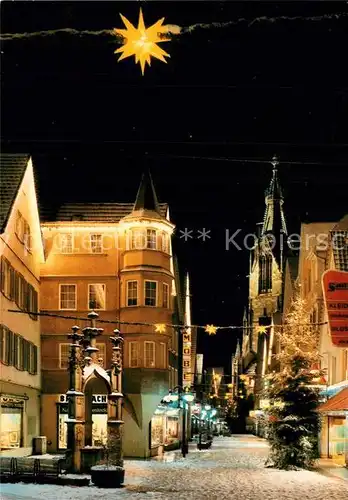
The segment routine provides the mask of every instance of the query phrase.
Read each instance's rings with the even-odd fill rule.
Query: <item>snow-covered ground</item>
[[[162,500],[277,500],[341,500],[348,497],[348,485],[345,481],[320,475],[316,472],[302,471],[291,472],[267,469],[263,466],[268,452],[265,442],[253,437],[236,436],[229,438],[215,438],[212,449],[203,451],[192,450],[184,460],[179,454],[173,452],[166,454],[164,460],[125,461],[126,476],[124,488],[115,490],[98,489],[92,486],[88,487],[55,486],[49,485],[1,484],[1,499],[18,499],[73,500],[77,499],[92,500],[105,500],[118,498],[122,500],[143,500],[147,499]]]

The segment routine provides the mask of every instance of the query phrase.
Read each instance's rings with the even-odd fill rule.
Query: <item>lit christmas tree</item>
[[[278,336],[280,343],[280,353],[276,356],[280,364],[280,372],[272,374],[269,378],[267,394],[270,401],[268,429],[268,438],[270,446],[270,454],[267,464],[280,469],[287,469],[310,468],[319,457],[318,442],[318,437],[320,426],[320,419],[317,409],[319,405],[319,391],[316,385],[318,378],[323,374],[318,370],[312,368],[318,366],[320,356],[318,350],[318,326],[310,323],[306,301],[302,299],[297,291],[290,310],[285,319],[285,324]]]

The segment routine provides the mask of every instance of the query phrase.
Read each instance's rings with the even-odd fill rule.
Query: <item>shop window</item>
[[[133,368],[138,367],[139,367],[140,363],[139,356],[139,343],[135,341],[133,342],[129,342],[129,366]]]
[[[146,234],[146,241],[147,243],[146,248],[156,250],[157,248],[157,234],[156,230],[151,229],[147,229]]]
[[[169,306],[169,285],[167,283],[163,283],[163,306],[164,308],[168,308]]]
[[[157,283],[158,282],[154,281],[145,280],[145,306],[151,306],[156,307],[157,303]]]
[[[89,295],[89,299],[88,308],[90,309],[105,310],[105,284],[90,284],[88,285]]]
[[[1,396],[1,431],[0,438],[1,450],[9,450],[19,448],[23,445],[22,440],[23,440],[22,427],[23,402],[18,399]]]
[[[179,439],[179,420],[178,416],[169,416],[167,417],[166,428],[166,443],[169,444]]]
[[[146,368],[151,368],[155,366],[155,343],[151,341],[145,341],[144,344],[144,364]]]
[[[162,445],[164,441],[164,426],[163,415],[154,415],[151,420],[150,425],[150,446],[153,447]]]
[[[60,299],[60,309],[63,310],[76,310],[76,285],[74,284],[61,284],[59,285]]]
[[[138,283],[139,282],[131,280],[133,281],[127,281],[127,306],[137,306],[138,304]]]
[[[90,237],[90,245],[91,253],[95,253],[98,254],[102,253],[103,249],[102,240],[102,235],[100,234],[91,234]]]
[[[93,394],[92,405],[92,446],[102,446],[106,445],[107,439],[107,396],[101,395],[97,397]],[[64,402],[57,404],[58,416],[58,427],[57,432],[58,436],[58,449],[62,450],[67,449],[67,429],[68,409],[68,405],[64,399]]]

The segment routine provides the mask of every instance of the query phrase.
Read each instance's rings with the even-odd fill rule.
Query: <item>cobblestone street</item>
[[[110,499],[119,498],[123,500],[134,499],[179,499],[220,500],[224,499],[253,500],[292,500],[298,498],[302,500],[341,500],[348,495],[348,483],[344,480],[324,476],[315,472],[305,471],[281,471],[264,468],[264,463],[268,452],[267,445],[263,440],[250,436],[236,436],[229,438],[215,438],[211,450],[197,451],[193,446],[185,460],[176,452],[171,452],[165,455],[163,460],[154,459],[145,461],[125,460],[126,475],[125,487],[117,490],[106,490],[93,487],[81,487],[15,484],[2,484],[2,499],[24,499],[43,498],[47,500],[87,499]]]

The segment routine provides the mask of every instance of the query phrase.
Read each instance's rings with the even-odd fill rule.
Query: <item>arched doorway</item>
[[[85,446],[97,446],[95,447],[105,446],[107,442],[107,426],[108,416],[107,412],[108,396],[108,388],[104,379],[97,376],[92,376],[86,383],[84,388],[85,400]]]

